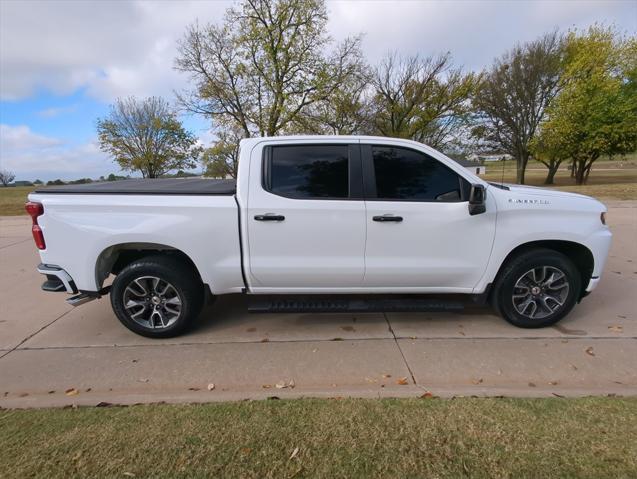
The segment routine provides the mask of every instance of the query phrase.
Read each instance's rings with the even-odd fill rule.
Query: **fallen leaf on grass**
[[[136,477],[134,473],[130,472],[123,472],[123,475],[129,477]]]
[[[199,391],[200,389],[201,388],[191,387],[187,389],[190,391]]]
[[[275,384],[276,389],[293,388],[295,387],[295,383],[293,379],[288,382],[284,381],[280,381]]]
[[[30,394],[26,393],[23,393],[19,394],[20,399],[21,398],[26,397]]]
[[[399,385],[409,385],[407,377],[401,377],[395,382]]]
[[[268,384],[265,384],[263,385],[262,386],[263,389],[268,389],[272,387],[272,386]]]
[[[536,384],[532,382],[529,382],[528,385],[530,387],[536,387]]]
[[[215,389],[215,384],[213,383],[209,383],[207,387],[208,391],[211,391]]]
[[[292,452],[289,458],[289,460],[290,460],[297,456],[297,455],[299,451],[299,447],[296,447]]]
[[[623,331],[623,327],[618,325],[608,326],[609,331],[620,333]]]
[[[108,407],[112,406],[112,403],[102,401],[96,404],[96,407]]]
[[[65,394],[68,396],[72,396],[80,394],[78,390],[74,388],[70,388],[65,391]]]
[[[593,347],[591,346],[589,346],[585,351],[588,355],[593,356],[595,356],[595,353],[593,351]]]
[[[554,386],[558,384],[558,382],[556,381],[549,381],[548,384]]]
[[[420,398],[425,399],[429,399],[434,397],[432,393],[428,391],[426,392],[420,396]]]
[[[483,383],[483,378],[479,378],[479,379],[472,380],[472,382],[475,386],[476,385]]]
[[[147,378],[141,378],[137,380],[139,381],[137,382],[148,383],[149,381],[149,379]]]
[[[391,374],[383,374],[382,377],[385,378],[391,378]]]

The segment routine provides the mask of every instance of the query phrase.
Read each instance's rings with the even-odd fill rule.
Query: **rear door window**
[[[266,156],[264,172],[264,186],[267,191],[281,196],[299,199],[349,199],[349,164],[348,145],[344,144],[340,145],[298,145],[272,146]]]

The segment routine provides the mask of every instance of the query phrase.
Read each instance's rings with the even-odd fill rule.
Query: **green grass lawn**
[[[547,399],[483,399],[459,398],[450,400],[432,399],[356,400],[343,399],[235,402],[200,405],[152,405],[127,407],[0,411],[0,477],[330,477],[449,477],[584,478],[637,477],[637,399],[619,398]]]
[[[0,187],[0,216],[10,216],[26,214],[24,209],[24,205],[27,200],[27,195],[36,187]]]

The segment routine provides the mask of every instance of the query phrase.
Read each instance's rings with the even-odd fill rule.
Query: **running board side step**
[[[82,305],[86,303],[102,297],[110,292],[110,286],[106,287],[97,292],[82,292],[65,300],[70,306],[76,307]]]
[[[251,303],[248,309],[249,313],[339,313],[343,312],[354,313],[395,312],[459,312],[464,310],[463,302],[455,301],[428,299],[314,299],[310,298],[298,299],[283,299],[256,300]]]

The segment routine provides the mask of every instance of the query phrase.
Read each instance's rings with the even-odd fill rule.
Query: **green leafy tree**
[[[358,37],[346,39],[335,47],[327,32],[327,11],[323,0],[243,0],[238,6],[228,9],[222,25],[191,25],[179,45],[176,68],[191,75],[194,85],[193,91],[179,94],[180,102],[187,110],[205,115],[223,127],[238,128],[245,138],[253,135],[270,136],[294,129],[294,125],[305,110],[316,103],[327,99],[352,75],[357,74],[361,62],[360,41]]]
[[[477,125],[474,129],[474,134],[482,139],[493,148],[509,154],[515,158],[517,170],[516,181],[520,184],[524,184],[526,167],[531,154],[530,144],[545,114],[546,108],[557,93],[562,66],[563,44],[561,36],[554,32],[526,44],[518,45],[498,59],[484,75],[474,99],[474,107],[477,114]]]
[[[371,76],[368,67],[361,61],[357,70],[327,97],[306,108],[297,118],[291,131],[297,133],[345,135],[366,134],[373,134],[373,114],[374,110],[373,99],[371,95]]]
[[[112,107],[108,116],[97,121],[97,129],[100,147],[103,151],[109,153],[124,171],[140,171],[145,178],[157,178],[171,170],[193,168],[202,149],[196,146],[197,140],[192,134],[184,129],[175,112],[165,100],[157,97],[151,97],[141,100],[131,97],[124,99],[118,99]]]
[[[602,156],[628,153],[637,150],[637,39],[621,37],[613,28],[594,26],[584,33],[572,32],[567,36],[565,66],[560,92],[548,109],[548,120],[543,124],[538,143],[540,153],[549,154],[557,151],[561,157],[573,160],[573,171],[577,184],[585,183],[596,160]]]
[[[217,142],[210,148],[204,150],[201,160],[204,171],[204,176],[219,178],[237,178],[239,155],[239,144],[241,137],[241,130],[224,130],[219,133]]]

